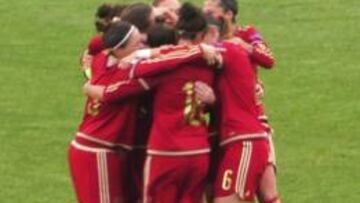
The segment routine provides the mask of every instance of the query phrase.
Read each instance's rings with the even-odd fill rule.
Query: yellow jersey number
[[[186,123],[187,123],[192,126],[199,126],[207,122],[205,117],[206,117],[203,111],[203,106],[201,101],[195,98],[195,94],[194,87],[195,86],[194,82],[187,82],[183,87],[183,93],[184,91],[186,97],[185,100],[184,116]]]
[[[222,189],[226,191],[231,189],[232,182],[232,178],[233,172],[231,169],[229,169],[225,171],[223,176],[222,185]]]

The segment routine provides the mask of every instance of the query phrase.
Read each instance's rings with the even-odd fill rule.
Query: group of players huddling
[[[274,62],[270,49],[254,26],[238,26],[235,19],[238,13],[238,5],[236,0],[205,0],[202,10],[189,3],[180,4],[177,0],[157,0],[151,5],[140,3],[128,5],[104,4],[97,9],[95,25],[98,32],[91,40],[81,60],[83,70],[88,80],[83,88],[87,98],[82,122],[69,148],[69,162],[72,179],[78,201],[82,203],[130,203],[134,202],[155,203],[201,203],[205,202],[230,203],[253,202],[257,200],[262,203],[281,203],[276,187],[275,158],[272,141],[272,130],[265,115],[262,102],[264,89],[257,73],[259,67],[273,68]]]

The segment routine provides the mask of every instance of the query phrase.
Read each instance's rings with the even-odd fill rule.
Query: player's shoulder
[[[238,43],[231,41],[221,41],[223,42],[219,43],[218,47],[222,48],[226,51],[224,52],[228,54],[234,53],[237,54],[246,55],[247,53],[245,49],[240,46],[239,45]]]
[[[102,35],[100,34],[98,34],[94,36],[90,39],[88,46],[89,54],[94,55],[95,55],[103,50],[103,42]]]

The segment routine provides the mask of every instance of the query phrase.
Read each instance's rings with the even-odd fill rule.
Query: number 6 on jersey
[[[233,171],[230,169],[229,169],[225,171],[223,177],[222,185],[222,189],[225,190],[225,191],[230,189],[231,187],[232,181],[232,177]]]

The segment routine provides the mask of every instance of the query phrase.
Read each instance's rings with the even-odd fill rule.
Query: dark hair
[[[134,25],[138,28],[140,32],[145,33],[149,30],[152,25],[152,22],[150,21],[150,17],[152,13],[152,7],[144,3],[137,3],[129,6],[122,12],[121,19],[122,21],[126,21]]]
[[[111,21],[113,14],[113,9],[112,5],[108,4],[103,4],[98,7],[96,12],[95,15],[95,27],[98,33],[99,32],[105,32],[108,28],[111,22]]]
[[[123,4],[116,4],[113,6],[113,10],[114,16],[112,17],[120,17],[122,13],[128,6],[129,5]]]
[[[168,26],[164,24],[156,24],[150,29],[148,34],[147,43],[151,48],[158,47],[164,45],[176,44],[176,33],[175,29]]]
[[[233,20],[234,23],[236,21],[236,17],[238,13],[238,4],[237,0],[220,0],[220,5],[224,10],[225,11],[230,11],[232,12],[234,16],[232,20]]]
[[[116,16],[120,16],[121,13],[124,8],[126,8],[126,5],[114,4],[116,5],[107,4],[103,4],[98,7],[96,12],[95,15],[95,25],[97,32],[106,32],[106,31],[109,27],[111,23],[113,18]]]
[[[109,4],[103,4],[98,7],[95,15],[96,17],[104,19],[105,18],[111,18],[113,14],[113,5]]]
[[[206,19],[204,15],[200,9],[192,4],[187,2],[183,4],[179,11],[179,20],[176,26],[179,32],[180,37],[183,38],[193,40],[196,38],[197,33],[201,32],[206,31],[207,27],[207,24]]]
[[[121,42],[128,33],[130,30],[132,25],[130,23],[124,22],[116,22],[111,24],[108,30],[104,33],[103,38],[103,45],[105,49],[109,48],[113,48],[120,42]],[[120,47],[120,48],[125,47],[128,41],[124,42]]]

